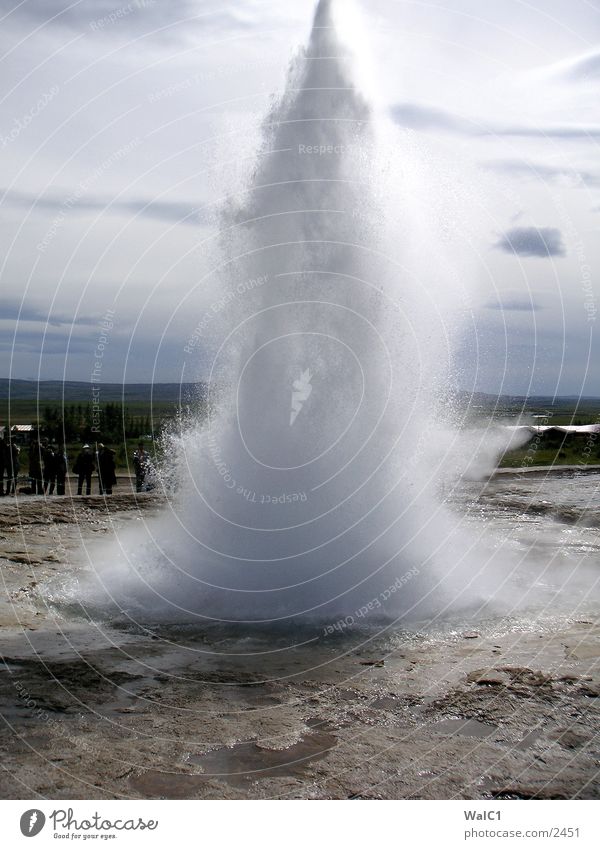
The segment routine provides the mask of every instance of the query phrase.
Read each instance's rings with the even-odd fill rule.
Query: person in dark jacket
[[[0,437],[0,497],[4,496],[4,478],[6,466],[6,443],[4,437]]]
[[[61,442],[59,445],[55,455],[56,487],[56,495],[65,495],[65,487],[68,469],[68,461],[64,446]]]
[[[19,456],[20,450],[18,446],[9,438],[6,448],[5,460],[7,469],[7,486],[6,495],[12,494],[16,495],[17,480],[20,468]]]
[[[112,448],[106,447],[101,442],[98,448],[98,468],[99,494],[112,494],[112,489],[116,482],[116,473],[115,452]]]
[[[34,440],[30,445],[29,454],[29,476],[31,484],[31,490],[34,495],[43,493],[43,482],[41,457],[42,455],[42,449],[38,440]]]
[[[43,445],[42,453],[43,467],[43,487],[44,493],[51,495],[54,493],[56,479],[55,456],[54,449],[52,445],[45,441]]]
[[[78,487],[77,494],[82,495],[83,484],[85,480],[86,488],[86,495],[91,495],[91,480],[95,467],[94,458],[89,444],[84,444],[82,450],[79,454],[73,467],[73,471],[78,475]]]
[[[147,484],[146,479],[151,465],[149,453],[145,451],[144,443],[140,441],[137,449],[133,455],[133,460],[136,482],[136,492],[142,492]]]

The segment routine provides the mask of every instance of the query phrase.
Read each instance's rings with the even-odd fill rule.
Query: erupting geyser
[[[440,390],[449,386],[452,362],[450,329],[455,327],[466,275],[457,273],[460,251],[442,191],[436,192],[434,169],[421,159],[409,134],[402,135],[375,111],[354,77],[354,55],[338,34],[332,2],[320,0],[307,48],[293,61],[285,91],[264,122],[264,136],[253,175],[222,214],[221,271],[216,286],[226,305],[211,323],[210,416],[174,440],[180,486],[169,511],[144,529],[122,535],[114,549],[94,557],[94,589],[78,588],[78,597],[110,596],[119,609],[150,620],[268,622],[289,619],[335,620],[340,615],[361,619],[440,612],[451,595],[465,600],[472,569],[459,527],[438,497],[442,461],[449,446],[438,423]]]

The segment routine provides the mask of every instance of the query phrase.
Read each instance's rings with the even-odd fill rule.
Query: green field
[[[125,469],[140,436],[150,443],[180,415],[204,416],[206,412],[206,387],[201,384],[104,384],[100,395],[104,426],[101,434],[91,433],[91,388],[89,383],[32,382],[0,380],[0,425],[39,424],[42,434],[58,442],[64,432],[71,463],[83,440],[90,442],[101,441],[116,448],[118,466]],[[600,398],[523,398],[507,396],[471,395],[463,393],[462,402],[468,411],[467,422],[476,425],[494,421],[505,424],[583,425],[600,423]],[[507,452],[499,463],[504,467],[594,464],[600,464],[600,440],[569,437],[563,441],[554,437],[554,441],[530,442],[518,450]],[[27,465],[27,449],[24,443],[22,454],[22,469]]]
[[[584,452],[585,442],[584,440],[574,445],[565,445],[561,447],[533,448],[530,443],[515,451],[507,452],[498,464],[503,467],[519,468],[533,466],[566,465],[600,465],[600,439],[595,443],[591,453]]]
[[[14,400],[0,399],[0,425],[28,424],[36,422],[44,422],[44,412],[47,407],[62,407],[61,399],[55,399],[38,402],[34,399],[18,399]],[[135,401],[128,401],[125,408],[128,414],[136,418],[144,419],[149,418],[156,425],[165,419],[171,418],[177,414],[178,406],[176,402],[159,401],[155,402]],[[78,406],[67,401],[66,406]]]

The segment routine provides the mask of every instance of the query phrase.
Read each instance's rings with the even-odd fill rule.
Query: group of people
[[[56,495],[64,495],[68,468],[67,460],[64,445],[53,446],[47,438],[40,441],[35,440],[30,444],[29,455],[29,474],[31,494],[45,494],[52,495],[56,491]]]
[[[78,475],[78,483],[77,494],[81,496],[85,484],[86,495],[91,495],[91,482],[93,473],[97,470],[99,486],[99,495],[112,494],[113,487],[117,482],[116,475],[115,450],[99,442],[95,456],[89,444],[84,445],[73,466],[73,472]],[[152,464],[150,456],[144,447],[144,443],[139,441],[137,449],[133,454],[133,462],[136,484],[136,492],[141,492],[152,488],[151,477]]]
[[[26,491],[32,494],[57,495],[65,495],[68,461],[64,445],[54,445],[46,438],[39,441],[34,439],[29,448],[29,472],[30,487]],[[88,443],[84,444],[73,465],[73,471],[77,476],[77,494],[91,495],[92,479],[95,471],[98,476],[99,495],[111,495],[116,482],[116,451],[100,442],[94,451]],[[13,440],[0,438],[0,496],[17,494],[17,481],[20,470],[20,448]],[[133,456],[133,461],[137,493],[151,488],[150,473],[152,466],[149,454],[145,451],[144,443],[140,442]],[[6,479],[6,493],[4,488]]]
[[[95,456],[89,444],[84,444],[73,466],[73,471],[78,477],[77,495],[82,495],[85,484],[86,495],[91,495],[91,484],[93,472],[97,470],[98,475],[99,495],[111,495],[113,487],[117,483],[116,474],[115,450],[99,442]]]

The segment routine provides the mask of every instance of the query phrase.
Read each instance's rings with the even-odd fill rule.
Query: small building
[[[14,442],[21,445],[29,443],[33,438],[35,430],[33,424],[18,424],[12,426],[10,430],[11,437]]]

